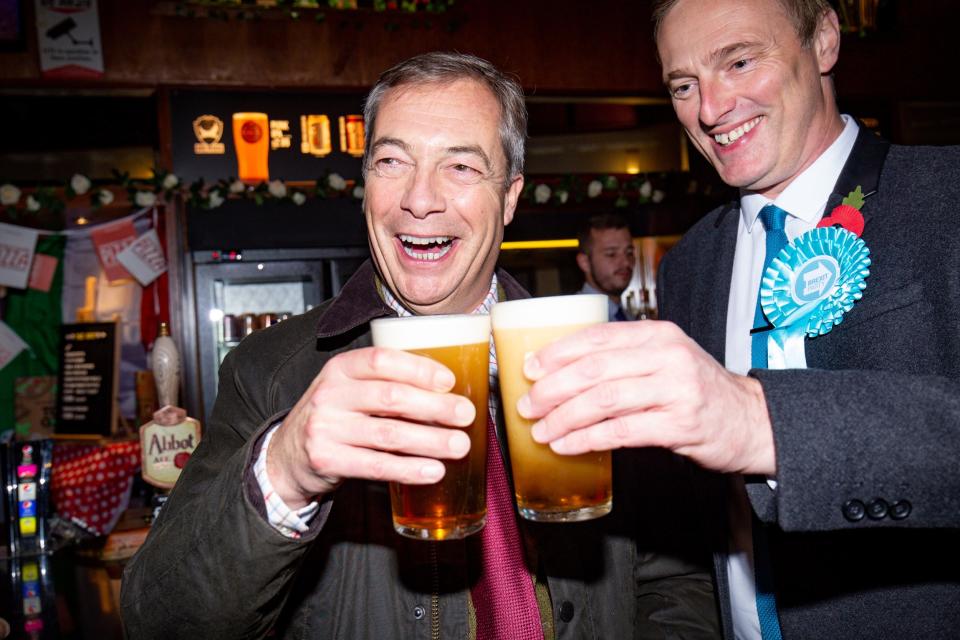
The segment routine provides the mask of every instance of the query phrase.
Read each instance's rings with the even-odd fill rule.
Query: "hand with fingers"
[[[535,422],[531,435],[563,455],[627,447],[665,447],[690,458],[701,465],[714,470],[773,475],[776,468],[773,434],[761,384],[755,379],[730,373],[673,323],[652,321],[595,325],[557,341],[534,354],[525,362],[524,373],[534,383],[529,393],[518,401],[518,412]]]
[[[449,393],[455,382],[454,374],[446,367],[425,357],[397,350],[370,347],[340,354],[329,360],[271,438],[267,456],[267,472],[278,495],[291,509],[297,509],[332,491],[345,479],[354,478],[400,482],[406,484],[432,484],[444,476],[443,459],[459,459],[466,455],[471,442],[464,431],[447,427],[466,427],[474,421],[475,408],[467,398]]]

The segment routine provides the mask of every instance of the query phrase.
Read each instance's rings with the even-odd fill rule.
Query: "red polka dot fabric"
[[[98,535],[108,535],[128,505],[134,477],[140,467],[140,444],[136,441],[99,445],[57,445],[54,449],[51,488],[52,499],[57,514],[65,520],[69,520]]]

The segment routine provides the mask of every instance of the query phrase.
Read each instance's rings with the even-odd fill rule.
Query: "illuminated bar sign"
[[[286,180],[314,180],[329,171],[339,173],[347,178],[358,178],[365,137],[362,109],[363,95],[331,94],[254,93],[184,91],[171,91],[171,116],[173,171],[184,180],[190,181],[202,178],[208,182],[236,176],[251,184],[275,178]]]

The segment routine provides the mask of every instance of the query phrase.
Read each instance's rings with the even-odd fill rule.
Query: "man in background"
[[[579,247],[576,258],[578,266],[584,275],[585,282],[579,293],[584,294],[602,294],[608,296],[608,320],[613,321],[624,321],[629,319],[622,306],[621,296],[631,280],[635,263],[635,250],[627,221],[622,216],[615,214],[599,214],[591,217],[578,235]]]

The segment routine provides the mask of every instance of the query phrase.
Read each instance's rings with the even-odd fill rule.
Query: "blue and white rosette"
[[[768,335],[768,369],[806,368],[804,341],[807,336],[813,338],[830,332],[833,327],[841,323],[844,316],[863,295],[871,262],[869,250],[864,241],[848,230],[837,227],[823,227],[810,230],[794,240],[781,250],[764,272],[760,292],[760,303],[763,311],[773,328]]]

